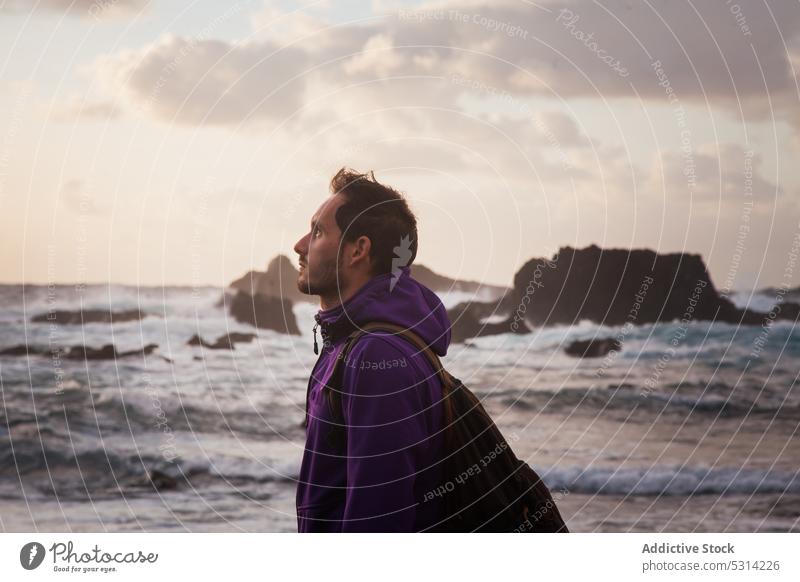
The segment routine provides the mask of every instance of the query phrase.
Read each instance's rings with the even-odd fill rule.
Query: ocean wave
[[[229,456],[182,458],[167,458],[156,450],[139,454],[133,451],[120,451],[109,448],[72,448],[68,442],[50,442],[43,448],[40,442],[30,439],[9,441],[5,436],[0,442],[0,479],[22,481],[36,486],[40,489],[68,496],[109,492],[133,494],[147,490],[154,491],[152,483],[157,483],[156,488],[178,489],[197,486],[206,487],[215,483],[236,486],[269,483],[295,483],[299,474],[299,467],[267,460]]]
[[[154,452],[139,454],[134,452],[97,448],[74,449],[66,443],[56,446],[52,442],[44,451],[39,441],[15,439],[13,449],[4,437],[0,442],[0,479],[30,484],[43,491],[66,497],[83,497],[87,494],[149,494],[161,489],[181,489],[217,487],[252,488],[267,484],[292,487],[298,479],[299,469],[294,459],[280,461],[230,455],[217,455],[212,458],[201,454],[169,460]],[[665,465],[650,467],[618,467],[598,466],[534,467],[552,491],[565,491],[583,494],[641,496],[739,495],[744,494],[800,494],[800,471],[754,468]]]
[[[686,496],[704,494],[727,495],[741,494],[800,493],[800,472],[728,467],[713,468],[709,467],[689,467],[676,465],[645,468],[576,467],[554,468],[538,471],[550,489],[587,494],[647,496],[668,495]]]
[[[767,415],[783,419],[800,419],[800,407],[796,401],[788,401],[781,397],[773,396],[769,398],[757,394],[750,398],[727,396],[715,393],[682,395],[677,393],[649,392],[628,386],[616,388],[567,388],[556,391],[532,390],[525,392],[513,390],[487,392],[475,391],[480,397],[499,398],[503,406],[547,413],[565,413],[613,411],[623,410],[627,414],[635,410],[652,414],[708,414],[724,417],[742,417],[754,415]]]

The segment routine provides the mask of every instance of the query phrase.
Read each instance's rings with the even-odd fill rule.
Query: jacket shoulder
[[[387,331],[373,331],[360,337],[353,346],[350,353],[351,359],[364,358],[390,358],[403,357],[416,362],[427,362],[427,356],[414,344],[400,335]]]
[[[389,390],[400,385],[410,386],[431,377],[434,371],[426,356],[407,340],[390,332],[372,332],[359,338],[344,361],[344,371],[345,387],[357,379],[363,378],[373,380],[380,378],[380,384]]]

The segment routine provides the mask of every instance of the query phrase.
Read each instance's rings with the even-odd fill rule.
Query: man
[[[330,183],[331,195],[312,216],[310,230],[293,248],[299,256],[300,268],[297,285],[303,293],[320,296],[320,307],[313,333],[319,327],[323,342],[322,351],[309,380],[307,441],[296,494],[299,532],[420,531],[435,525],[443,516],[441,498],[426,501],[425,493],[435,490],[442,483],[443,414],[441,385],[426,357],[407,341],[388,332],[374,331],[361,338],[340,365],[344,365],[340,390],[340,416],[336,416],[323,391],[349,334],[368,323],[377,321],[395,323],[418,334],[438,355],[445,356],[450,340],[450,321],[438,296],[410,276],[410,266],[417,253],[417,220],[400,193],[377,182],[372,173],[361,174],[342,168]],[[344,438],[330,438],[338,426]]]

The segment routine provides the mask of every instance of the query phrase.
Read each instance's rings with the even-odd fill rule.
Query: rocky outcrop
[[[535,325],[572,324],[584,319],[607,325],[638,324],[675,321],[713,320],[739,324],[762,324],[769,315],[738,308],[716,290],[700,255],[683,253],[659,254],[650,250],[603,249],[593,245],[582,249],[563,247],[554,257],[530,259],[517,273],[514,280],[514,306],[510,315],[515,322],[526,321]],[[788,319],[792,317],[791,309],[785,309],[769,319]]]
[[[118,311],[91,309],[74,311],[64,310],[56,310],[40,314],[32,317],[31,321],[35,323],[54,323],[62,325],[78,325],[92,323],[120,323],[140,320],[149,315],[137,309]]]
[[[0,356],[15,356],[34,355],[43,353],[41,349],[35,346],[30,346],[23,344],[19,344],[14,346],[6,348],[0,349]]]
[[[278,255],[269,262],[266,271],[252,270],[233,282],[229,286],[232,290],[245,292],[251,295],[259,294],[269,296],[286,298],[292,301],[308,301],[316,303],[318,298],[300,292],[297,286],[298,271],[290,259],[284,255]],[[481,294],[486,298],[490,297],[494,299],[501,297],[510,292],[510,288],[494,285],[488,285],[473,281],[453,279],[436,273],[427,267],[422,265],[412,264],[411,269],[412,277],[435,292],[448,292],[455,291]]]
[[[94,348],[83,345],[78,345],[67,347],[59,347],[45,348],[21,344],[0,350],[0,355],[5,356],[42,355],[49,355],[71,360],[105,360],[136,356],[142,356],[149,355],[158,348],[158,344],[147,344],[141,349],[119,352],[113,344],[106,344],[99,348]],[[161,357],[167,361],[171,360]]]
[[[269,263],[265,272],[251,271],[228,285],[233,294],[226,294],[223,301],[229,305],[229,312],[237,322],[249,324],[261,329],[267,329],[293,335],[300,335],[292,306],[294,301],[314,301],[314,297],[302,294],[297,287],[298,271],[286,255],[278,255]],[[229,347],[225,345],[223,338],[219,338],[215,344],[200,344],[212,349],[233,349],[232,343],[228,343]]]
[[[758,293],[768,296],[773,296],[781,295],[793,302],[796,301],[800,301],[800,286],[792,288],[786,287],[787,288],[775,287],[767,287],[758,290]]]
[[[448,317],[451,323],[451,342],[462,342],[468,339],[481,336],[495,335],[505,333],[529,333],[527,325],[513,325],[513,319],[508,315],[510,311],[508,297],[494,302],[464,302],[457,305],[447,311]]]
[[[582,249],[563,247],[551,258],[532,258],[515,274],[513,289],[498,301],[461,303],[448,311],[453,342],[460,342],[473,337],[503,333],[527,333],[530,326],[575,324],[584,319],[600,324],[615,325],[678,321],[709,320],[744,325],[760,325],[777,320],[797,321],[800,317],[800,305],[782,300],[767,314],[738,308],[716,290],[700,254],[683,253],[660,254],[648,249],[603,249],[592,245]]]
[[[297,286],[298,271],[294,266],[289,258],[284,255],[278,255],[269,262],[266,271],[250,271],[238,279],[230,283],[229,287],[234,290],[243,292],[251,296],[261,295],[286,299],[293,301],[308,301],[315,302],[316,298],[300,292]]]
[[[566,354],[574,357],[585,358],[593,358],[602,357],[613,351],[617,352],[621,349],[621,345],[620,341],[614,338],[598,338],[600,339],[577,340],[570,343],[565,349]]]
[[[293,335],[300,335],[299,330],[290,300],[283,298],[260,294],[254,296],[242,291],[238,291],[231,301],[229,307],[231,316],[238,322],[252,325],[260,329],[268,329],[282,333]]]
[[[156,491],[174,490],[178,488],[178,480],[165,472],[158,469],[154,469],[149,472],[148,478],[149,482]]]
[[[253,333],[232,332],[219,337],[214,343],[207,342],[200,336],[196,334],[187,341],[187,345],[194,346],[201,346],[209,349],[216,350],[222,349],[231,350],[235,349],[235,343],[250,343],[258,336]]]
[[[113,344],[107,344],[99,348],[92,348],[87,346],[81,345],[70,347],[63,357],[67,359],[84,360],[107,360],[127,357],[148,355],[158,348],[158,344],[147,344],[141,349],[122,352],[118,352]]]
[[[266,271],[251,271],[229,284],[229,290],[218,303],[218,308],[228,304],[230,312],[237,321],[254,325],[258,327],[293,334],[300,334],[291,308],[292,302],[301,301],[317,302],[317,297],[301,293],[297,287],[298,271],[286,255],[279,255],[268,263]],[[513,292],[510,288],[454,279],[440,275],[421,265],[411,265],[411,276],[435,292],[459,291],[478,294],[495,299],[507,297]],[[508,331],[509,324],[481,323],[481,314],[485,309],[481,302],[473,302],[474,307],[467,308],[466,303],[452,311],[451,321],[457,321],[452,331],[459,339]],[[231,349],[206,342],[200,345],[214,349]],[[466,311],[462,317],[456,317],[456,311]],[[196,342],[204,341],[197,337]]]
[[[436,273],[427,267],[422,265],[412,264],[410,271],[413,278],[435,292],[451,292],[455,291],[459,292],[484,294],[495,299],[502,297],[511,291],[509,288],[500,286],[483,284],[478,282],[453,279]]]

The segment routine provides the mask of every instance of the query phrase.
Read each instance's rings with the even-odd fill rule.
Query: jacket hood
[[[444,306],[439,298],[434,292],[411,277],[410,267],[406,266],[400,269],[399,275],[388,273],[376,276],[362,286],[353,296],[343,303],[327,310],[321,310],[314,316],[321,329],[324,344],[332,344],[359,327],[371,322],[382,321],[400,325],[416,333],[440,356],[445,356],[451,339],[451,324]]]

